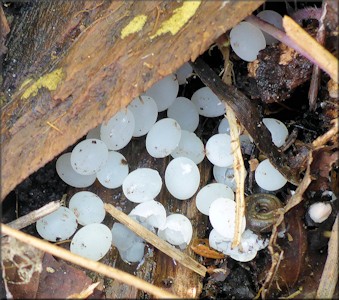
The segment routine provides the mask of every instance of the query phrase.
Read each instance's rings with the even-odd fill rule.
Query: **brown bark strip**
[[[19,35],[21,45],[31,45],[33,32],[39,42],[34,49],[29,48],[26,55],[17,57],[17,72],[19,79],[6,81],[14,87],[8,95],[10,102],[2,109],[1,154],[1,200],[20,182],[86,134],[89,130],[106,120],[157,81],[175,70],[189,59],[194,60],[210,46],[220,35],[250,14],[254,10],[261,5],[263,1],[240,1],[224,3],[217,1],[203,1],[193,15],[176,34],[166,33],[151,40],[149,36],[171,17],[176,9],[184,5],[175,1],[134,1],[104,1],[104,5],[97,7],[98,3],[91,1],[72,2],[76,7],[71,10],[73,18],[68,16],[66,12],[60,12],[60,2],[54,1],[41,6],[35,5],[28,13],[43,18],[35,17],[38,25],[32,26],[33,22],[22,22],[9,44],[9,52],[14,45],[23,54],[22,46],[19,46]],[[121,39],[121,32],[137,15],[147,15],[147,20],[142,29]],[[39,30],[50,33],[61,31],[64,36],[53,36],[53,40],[45,33],[46,41],[39,36]],[[60,76],[52,78],[52,82],[45,79],[57,70]],[[65,15],[66,24],[58,22],[53,24],[50,20],[63,20]],[[55,130],[47,125],[47,121],[56,126],[60,131]],[[73,40],[67,35],[79,31]],[[55,50],[59,44],[62,50],[60,56]],[[76,13],[83,18],[79,21],[76,17]],[[153,28],[156,19],[158,28]],[[86,8],[83,14],[79,12],[83,10],[85,4]],[[20,90],[22,83],[27,84]],[[95,17],[83,17],[91,14]],[[28,29],[31,34],[24,34]]]
[[[253,139],[260,151],[269,158],[270,162],[283,174],[288,181],[298,186],[299,179],[296,170],[291,170],[287,164],[287,157],[273,144],[270,133],[263,123],[257,107],[252,101],[234,87],[225,84],[215,73],[202,59],[198,58],[192,65],[195,71],[204,84],[210,88],[214,93],[232,109],[240,123],[244,126]]]

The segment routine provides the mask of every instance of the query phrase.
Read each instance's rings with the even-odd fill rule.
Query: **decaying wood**
[[[229,2],[209,1],[200,2],[188,1],[181,2],[171,1],[107,1],[99,2],[87,1],[53,2],[33,4],[23,18],[8,43],[10,61],[16,60],[15,79],[9,79],[11,72],[7,72],[5,87],[10,102],[2,109],[1,141],[2,145],[1,166],[1,196],[2,200],[21,181],[53,158],[97,125],[107,119],[158,80],[174,71],[187,60],[194,60],[214,42],[217,37],[243,19],[264,2],[262,1],[234,1]],[[136,22],[142,18],[146,19],[144,24]],[[26,54],[15,57],[14,52]],[[23,50],[17,44],[28,46]],[[59,35],[52,34],[59,31]]]
[[[178,298],[177,296],[161,289],[137,277],[127,273],[92,260],[83,257],[75,254],[67,250],[35,237],[12,228],[4,224],[1,224],[1,229],[3,233],[14,238],[30,245],[41,250],[87,269],[100,273],[108,277],[113,278],[119,281],[125,282],[149,293],[157,297],[170,299],[174,298]]]
[[[297,170],[292,170],[288,165],[287,157],[273,144],[271,135],[267,128],[263,123],[257,106],[254,101],[250,100],[233,86],[224,84],[220,78],[215,73],[202,59],[198,58],[192,65],[194,70],[202,81],[207,86],[223,101],[229,106],[230,106],[238,120],[248,132],[261,152],[268,157],[270,161],[284,176],[287,180],[296,185],[298,185],[298,177],[299,175]]]

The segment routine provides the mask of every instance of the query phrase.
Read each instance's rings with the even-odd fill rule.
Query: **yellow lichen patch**
[[[146,22],[147,18],[147,16],[145,15],[138,15],[131,20],[128,25],[123,28],[121,32],[121,38],[123,39],[129,35],[141,31]]]
[[[154,35],[150,36],[151,40],[152,39],[158,36],[169,32],[173,35],[175,35],[188,21],[195,13],[201,3],[201,1],[185,1],[182,6],[178,8],[173,11],[173,15],[167,20],[163,22],[161,26]]]
[[[30,97],[30,96],[34,96],[37,95],[39,89],[43,87],[51,91],[57,90],[56,89],[64,74],[61,68],[59,68],[50,73],[47,74],[41,77],[26,89],[24,93],[23,93],[21,97],[22,99],[26,99]],[[20,89],[22,89],[23,86],[27,85],[29,81],[25,81],[22,85]]]

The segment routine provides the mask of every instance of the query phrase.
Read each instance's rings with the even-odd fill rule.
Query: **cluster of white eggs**
[[[231,46],[234,52],[243,60],[250,62],[256,60],[259,51],[265,49],[266,45],[271,45],[277,42],[275,38],[268,34],[262,31],[254,25],[245,21],[241,21],[238,25],[234,26],[230,33],[230,40]],[[283,30],[282,21],[282,16],[276,12],[271,10],[264,10],[257,14],[257,17],[269,23],[282,30]]]
[[[234,234],[235,207],[234,192],[236,188],[233,169],[233,158],[227,118],[221,120],[217,133],[209,137],[206,144],[194,133],[198,126],[200,116],[211,118],[225,116],[225,106],[208,87],[199,88],[190,98],[178,97],[179,83],[183,84],[192,72],[190,65],[186,63],[173,75],[167,76],[155,84],[144,94],[134,99],[127,107],[120,110],[111,119],[88,132],[86,139],[78,143],[71,152],[61,155],[56,162],[56,169],[61,179],[71,186],[81,188],[89,187],[97,179],[105,188],[112,189],[120,187],[128,200],[139,204],[128,214],[148,229],[158,234],[161,238],[183,250],[191,241],[193,229],[190,221],[187,217],[176,213],[167,215],[164,206],[155,200],[163,188],[163,180],[169,193],[178,200],[187,200],[192,198],[199,189],[200,173],[197,165],[202,162],[205,156],[213,165],[213,172],[216,183],[212,183],[201,188],[196,197],[196,204],[199,211],[209,217],[217,240],[211,240],[211,246],[231,256],[229,251],[221,248],[220,244],[229,246]],[[72,223],[64,234],[59,233],[64,228],[60,224],[53,230],[44,224],[44,228],[55,232],[51,239],[38,228],[39,235],[51,241],[69,238],[76,230],[78,223],[84,226],[75,235],[71,243],[71,250],[84,256],[99,259],[108,251],[107,244],[97,240],[101,234],[108,241],[117,247],[123,260],[130,262],[140,261],[144,254],[145,241],[121,224],[115,222],[109,239],[102,223],[104,215],[94,221],[84,221],[82,215],[87,214],[86,218],[94,218],[93,208],[86,197],[77,200],[77,209],[73,207],[73,197],[70,202],[70,209],[62,208],[76,214],[71,217]],[[127,159],[118,151],[127,145],[133,137],[145,136],[145,146],[148,153],[155,158],[163,158],[169,155],[173,158],[167,166],[163,179],[157,170],[150,168],[139,168],[130,172]],[[255,174],[255,178],[259,186],[271,192],[285,186],[286,180],[267,160],[260,163]],[[239,252],[231,252],[235,259],[245,261],[249,258],[238,254],[249,252],[251,257],[266,245],[259,237],[245,229],[246,221],[244,217],[243,223],[243,235]],[[273,142],[279,147],[285,142],[288,132],[284,124],[277,120],[267,118],[262,121],[271,132]],[[105,244],[105,250],[96,250],[87,244],[92,237],[92,231],[80,235],[87,226],[96,226],[95,244],[99,248]],[[251,138],[247,135],[240,135],[241,144],[251,143]],[[167,110],[167,117],[158,120],[158,113]],[[93,256],[89,256],[89,249],[97,253]],[[88,252],[79,248],[79,242]],[[252,241],[259,241],[255,247]],[[37,229],[40,223],[46,220],[42,220],[37,223]]]

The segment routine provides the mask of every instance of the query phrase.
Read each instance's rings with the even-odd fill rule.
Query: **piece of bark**
[[[47,41],[28,49],[25,56],[17,60],[18,68],[16,74],[21,74],[24,69],[24,76],[12,83],[10,102],[2,110],[2,126],[1,136],[2,150],[1,195],[2,199],[20,182],[100,123],[106,120],[158,80],[174,71],[186,61],[194,60],[210,46],[217,37],[247,16],[263,2],[225,2],[211,1],[201,2],[195,11],[191,6],[193,2],[113,1],[108,3],[104,1],[103,8],[91,24],[75,23],[77,13],[82,15],[83,6],[94,2],[72,2],[75,7],[70,14],[66,12],[66,23],[50,23],[51,20],[63,20],[63,15],[57,7],[63,2],[54,1],[44,5],[33,5],[27,14],[35,21],[43,11],[43,18],[36,24],[32,22],[26,23],[30,18],[22,19],[21,27],[8,45],[11,49],[21,36],[21,45],[26,45],[32,41],[32,35],[25,31],[35,32],[36,38],[43,42],[45,36]],[[53,53],[42,49],[55,49],[58,38],[52,43],[48,36],[53,30],[67,33],[63,28],[69,28],[68,34],[79,31],[82,24],[84,28],[73,43],[62,40],[61,47],[69,48],[54,59]],[[137,16],[147,16],[146,22],[139,32],[133,33],[122,39],[121,32]],[[183,24],[174,20],[169,26],[166,22],[176,15],[180,20],[193,11],[192,17]],[[173,31],[154,37],[158,29],[163,28],[164,24]],[[43,62],[49,54],[53,56],[48,63]],[[6,87],[10,86],[6,77]],[[180,31],[175,33],[173,26]],[[54,125],[53,129],[47,122]],[[16,165],[16,172],[12,171]]]

